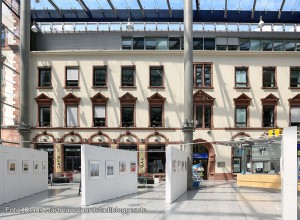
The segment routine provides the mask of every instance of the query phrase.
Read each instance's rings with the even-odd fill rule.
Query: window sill
[[[251,89],[251,87],[232,87],[235,89]]]
[[[92,89],[108,89],[108,86],[92,86]]]
[[[78,86],[68,86],[64,87],[64,89],[80,89],[80,87]]]
[[[214,89],[214,87],[203,87],[195,86],[192,88],[197,89]]]
[[[268,89],[269,90],[274,89],[278,89],[277,85],[276,87],[261,87],[261,89]]]
[[[38,87],[35,88],[38,89],[53,89],[53,87],[52,86],[42,87],[38,86]]]
[[[288,87],[288,89],[295,90],[300,89],[300,87]]]
[[[118,88],[123,89],[137,89],[137,87],[135,86],[121,86]]]
[[[148,89],[165,89],[165,86],[148,86]]]

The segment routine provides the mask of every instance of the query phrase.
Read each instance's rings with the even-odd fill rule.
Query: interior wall
[[[166,203],[171,203],[177,199],[179,197],[185,192],[187,191],[187,168],[188,170],[187,163],[188,153],[184,151],[178,149],[172,146],[168,146],[167,148],[166,146]],[[184,164],[184,167],[181,165]]]
[[[104,148],[90,145],[81,145],[81,164],[82,186],[82,200],[81,204],[85,206],[89,205],[114,198],[119,197],[137,192],[137,171],[138,167],[137,160],[137,153],[135,152],[124,150],[108,148]],[[99,175],[93,176],[91,174],[91,164],[99,164]],[[106,172],[107,166],[109,164],[113,164],[114,169],[113,175],[109,176]],[[120,162],[126,162],[126,170],[123,172],[121,172],[120,167]],[[131,171],[131,163],[135,163],[135,171]]]
[[[0,146],[0,204],[5,203],[46,190],[47,190],[48,186],[48,153],[31,149],[14,147],[4,146]],[[15,163],[15,171],[9,171],[10,163]],[[23,163],[27,163],[28,167],[28,171],[23,171]],[[38,164],[37,169],[34,169],[34,163]],[[45,169],[42,168],[43,161],[45,165]],[[22,184],[20,187],[20,183]]]

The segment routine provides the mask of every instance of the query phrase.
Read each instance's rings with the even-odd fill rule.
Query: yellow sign
[[[57,144],[59,145],[56,145],[56,158],[55,162],[56,160],[55,168],[55,172],[62,172],[61,167],[61,155],[62,157],[61,152],[61,145]]]
[[[139,145],[139,173],[145,173],[146,171],[146,165],[145,150],[145,145]]]
[[[268,136],[271,137],[276,137],[282,134],[282,129],[271,129],[273,130],[268,130]]]

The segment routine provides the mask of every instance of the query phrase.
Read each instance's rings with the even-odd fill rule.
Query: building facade
[[[50,171],[57,172],[72,172],[80,169],[80,145],[84,144],[138,151],[139,163],[139,173],[156,173],[163,174],[165,169],[165,147],[183,143],[182,126],[185,120],[183,113],[184,102],[183,85],[184,72],[183,55],[183,32],[166,30],[128,31],[120,30],[88,31],[68,31],[68,25],[54,24],[48,27],[46,23],[41,28],[42,32],[36,34],[33,48],[31,52],[30,73],[30,119],[32,123],[31,142],[33,148],[41,149],[49,151]],[[205,169],[205,179],[232,179],[235,173],[247,171],[247,165],[251,160],[252,148],[241,151],[233,146],[226,146],[222,141],[237,140],[247,137],[261,137],[270,129],[300,124],[300,39],[297,30],[292,31],[265,32],[257,30],[245,32],[233,31],[212,31],[194,30],[194,86],[193,105],[195,126],[193,151],[203,156],[194,158],[194,163],[202,162]],[[249,30],[254,26],[248,25]]]

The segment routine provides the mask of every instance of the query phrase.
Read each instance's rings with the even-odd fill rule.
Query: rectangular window
[[[227,39],[228,43],[228,50],[238,50],[239,42],[238,38],[229,38]]]
[[[247,127],[247,107],[236,107],[235,114],[235,126],[238,127]]]
[[[169,50],[180,50],[180,37],[169,37]]]
[[[133,67],[122,67],[121,86],[134,86],[135,84],[135,79],[134,81],[135,75],[135,68]]]
[[[67,106],[67,111],[66,109],[67,117],[67,127],[77,127],[78,125],[78,106]]]
[[[196,106],[195,111],[195,115],[196,127],[199,128],[210,128],[211,126],[211,106],[210,106],[198,105],[200,106]]]
[[[204,38],[204,50],[215,50],[215,38]]]
[[[194,86],[197,87],[211,87],[212,83],[211,82],[211,71],[212,65],[208,64],[195,64],[194,67]]]
[[[39,126],[42,127],[49,127],[50,125],[51,120],[50,113],[50,107],[39,107]]]
[[[39,75],[39,82],[38,87],[50,87],[52,86],[51,81],[51,68],[40,68],[38,69]]]
[[[274,51],[283,51],[284,49],[284,41],[282,40],[274,40]]]
[[[275,121],[274,112],[274,108],[276,107],[270,106],[268,107],[263,107],[263,127],[274,127],[274,119]]]
[[[146,51],[147,50],[156,50],[156,38],[145,38]]]
[[[144,37],[133,37],[133,49],[136,50],[144,50]]]
[[[251,51],[260,51],[261,49],[261,40],[257,39],[251,39],[250,42],[250,47]]]
[[[295,126],[300,127],[300,107],[291,107],[291,121],[290,125],[293,126]]]
[[[125,106],[127,107],[122,107],[122,127],[133,127],[134,125],[134,107],[132,106]]]
[[[150,87],[162,87],[163,85],[163,67],[150,67]]]
[[[273,49],[273,41],[271,40],[262,40],[262,50],[265,51],[272,51]]]
[[[297,88],[299,88],[300,86],[300,68],[291,68],[290,73],[290,87]]]
[[[94,106],[94,127],[105,127],[106,123],[105,124],[106,120],[104,119],[106,119],[105,114],[106,116],[105,112],[106,114],[105,110],[105,106],[103,105],[96,105],[98,106]]]
[[[6,27],[2,26],[2,30],[1,43],[2,47],[6,46],[5,45],[5,44],[6,38],[5,40],[6,37],[5,28]]]
[[[168,38],[158,38],[156,39],[157,41],[157,50],[168,50]]]
[[[128,37],[124,38],[126,37],[122,38],[122,49],[125,50],[132,50],[132,38],[131,37],[127,38]]]
[[[250,49],[250,40],[248,39],[240,39],[240,44],[239,42],[240,47],[240,51],[249,51]]]
[[[150,126],[153,127],[162,127],[162,107],[150,107]]]
[[[216,42],[217,50],[227,50],[227,38],[216,38]]]
[[[96,67],[98,68],[94,68],[94,79],[93,86],[106,86],[106,83],[107,71],[106,67]]]
[[[276,87],[275,78],[275,68],[263,68],[263,87],[268,88],[272,88]]]
[[[296,47],[295,46],[295,42],[297,41],[293,40],[286,40],[285,49],[287,51],[295,51]]]
[[[193,50],[203,50],[203,38],[193,38]]]
[[[79,69],[76,67],[67,67],[66,72],[67,70],[66,85],[67,87],[78,86],[79,86]]]
[[[296,43],[296,50],[299,51],[300,51],[300,40],[298,39]]]
[[[247,68],[236,68],[235,73],[235,87],[239,88],[243,88],[248,87],[247,78]]]

